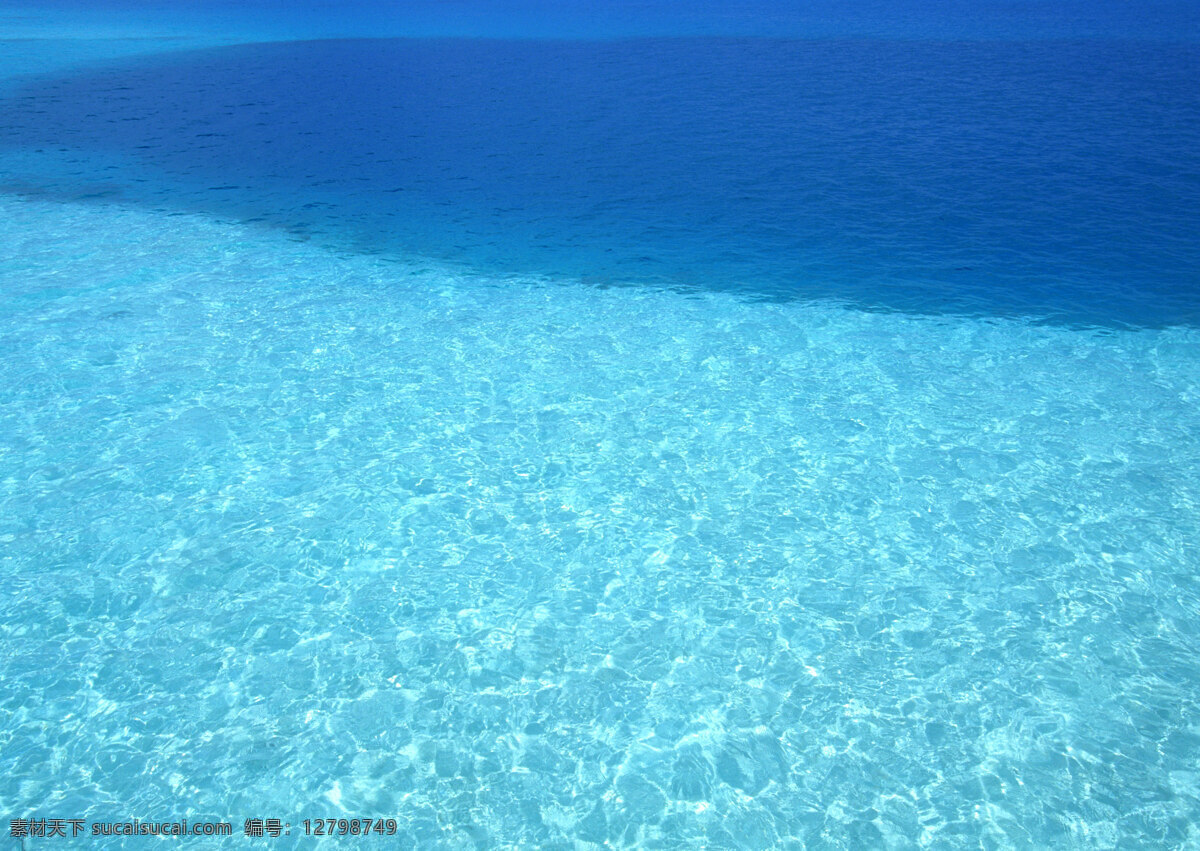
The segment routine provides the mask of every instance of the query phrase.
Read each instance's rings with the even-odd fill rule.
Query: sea
[[[0,844],[149,847],[148,825],[183,824],[191,848],[1200,849],[1200,7],[1191,1],[707,0],[686,5],[657,0],[248,0],[0,1],[0,714]]]

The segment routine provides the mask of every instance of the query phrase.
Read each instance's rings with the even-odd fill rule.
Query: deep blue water
[[[914,40],[1032,41],[1069,38],[1120,40],[1195,41],[1200,35],[1200,14],[1191,0],[1142,0],[1136,4],[1119,0],[979,0],[862,0],[848,4],[834,0],[696,0],[687,4],[665,0],[505,0],[494,2],[467,0],[181,0],[168,5],[158,0],[45,0],[35,3],[7,0],[0,5],[3,23],[19,35],[72,34],[87,37],[165,35],[278,38],[310,38],[395,36],[453,36],[519,38],[596,38],[659,36],[863,37]]]
[[[71,34],[86,37],[163,35],[277,39],[352,37],[441,36],[520,38],[603,38],[661,36],[732,36],[946,40],[1138,39],[1194,42],[1200,35],[1200,14],[1192,0],[1144,0],[1135,4],[1118,0],[984,0],[975,3],[958,0],[860,0],[851,4],[832,0],[696,0],[687,4],[658,0],[502,0],[493,3],[480,0],[344,0],[182,0],[167,5],[156,0],[43,0],[37,4],[10,0],[0,3],[0,21],[17,35]]]
[[[101,198],[269,223],[304,238],[367,251],[421,254],[485,269],[569,276],[596,283],[653,282],[679,287],[724,288],[772,298],[834,297],[865,306],[911,311],[1019,315],[1086,324],[1195,322],[1200,319],[1200,52],[1195,43],[1092,41],[979,42],[677,38],[603,41],[443,40],[328,40],[241,45],[150,56],[32,81],[5,99],[0,125],[9,191],[56,198]]]

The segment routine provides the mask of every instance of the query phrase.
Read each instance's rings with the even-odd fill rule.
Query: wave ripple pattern
[[[1199,842],[1200,510],[1200,337],[1192,327],[1091,332],[1011,319],[863,312],[820,302],[754,303],[726,293],[584,287],[548,279],[468,276],[435,264],[340,256],[267,230],[128,209],[5,199],[0,387],[0,717],[0,809],[194,820],[394,815],[403,845],[449,847],[610,845],[656,847],[1176,847]]]

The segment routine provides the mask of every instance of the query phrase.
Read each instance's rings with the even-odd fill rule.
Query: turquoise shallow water
[[[596,35],[595,21],[529,0],[507,18],[465,2],[450,20],[432,8],[350,4],[345,17],[312,3],[284,17],[266,0],[235,14],[231,4],[0,7],[0,812],[0,818],[232,822],[236,840],[186,839],[187,847],[345,847],[350,841],[302,836],[304,818],[395,818],[396,836],[353,839],[364,848],[1200,848],[1200,260],[1196,242],[1200,108],[1195,23],[1170,2],[1118,8],[1031,4],[926,18],[871,5],[848,17],[817,7],[700,4],[683,20],[652,4],[617,3],[599,35],[800,35],[818,40],[674,39],[599,42],[285,41],[351,35]],[[246,818],[280,818],[290,836],[243,838]],[[99,837],[96,847],[146,847],[146,840]]]
[[[606,842],[652,846],[1163,847],[1194,843],[1200,809],[1197,580],[1200,336],[1189,328],[1092,333],[1011,320],[864,313],[831,303],[753,304],[729,294],[590,288],[548,280],[488,278],[427,264],[341,256],[278,234],[198,217],[4,199],[2,389],[0,407],[4,768],[0,797],[5,812],[101,818],[213,818],[395,816],[404,841],[455,847]]]

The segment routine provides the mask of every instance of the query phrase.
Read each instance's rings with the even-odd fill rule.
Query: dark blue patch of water
[[[974,0],[854,0],[689,0],[479,0],[151,0],[0,0],[0,23],[24,32],[164,32],[234,36],[257,34],[260,41],[362,37],[619,38],[673,36],[748,36],[786,38],[862,38],[930,40],[1145,39],[1194,42],[1200,38],[1200,7],[1192,0]]]
[[[1050,322],[1146,326],[1200,322],[1200,46],[1140,41],[966,42],[677,38],[600,41],[346,40],[257,44],[141,58],[30,83],[0,104],[0,134],[9,192],[137,203],[263,222],[349,250],[430,256],[489,271],[547,274],[598,283],[729,289],[760,299],[835,297],[871,309],[1029,316]]]

